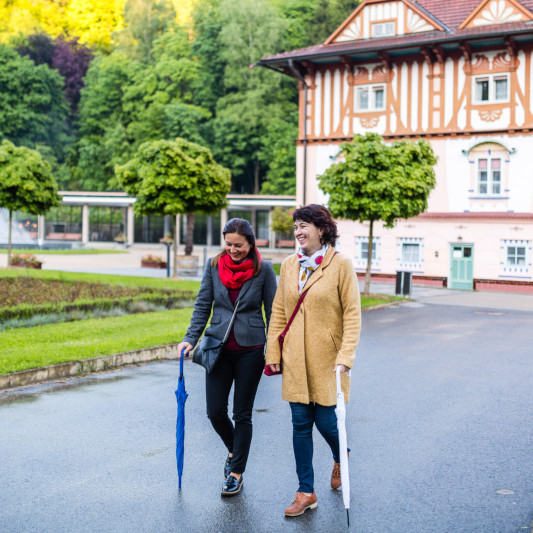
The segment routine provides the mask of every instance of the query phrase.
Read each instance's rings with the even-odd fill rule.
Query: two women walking
[[[178,349],[189,351],[196,343],[206,325],[213,306],[213,315],[207,333],[222,339],[234,311],[233,304],[241,297],[230,336],[213,371],[206,375],[207,412],[215,430],[221,437],[228,451],[222,495],[235,495],[241,490],[252,433],[251,415],[256,391],[265,363],[272,372],[278,372],[282,366],[282,398],[289,402],[292,414],[294,455],[299,486],[293,502],[285,510],[286,516],[297,516],[318,505],[314,487],[312,430],[315,425],[330,447],[333,456],[332,489],[340,488],[339,444],[335,411],[336,397],[335,371],[338,365],[343,373],[342,386],[346,400],[349,394],[349,379],[346,374],[353,364],[361,323],[358,284],[350,259],[336,252],[334,248],[338,236],[336,224],[328,210],[320,205],[308,205],[293,212],[295,236],[299,245],[298,251],[283,262],[277,292],[275,276],[270,262],[261,262],[252,229],[248,222],[240,219],[231,219],[224,229],[225,249],[207,265],[189,329]],[[235,382],[233,412],[234,426],[227,416],[228,397],[232,382]],[[264,352],[265,332],[261,309],[263,305],[268,329],[268,341]],[[278,339],[285,332],[282,349]],[[244,263],[254,266],[250,273]]]

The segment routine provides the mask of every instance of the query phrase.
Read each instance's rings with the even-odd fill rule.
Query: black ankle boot
[[[238,481],[233,475],[228,475],[223,485],[221,493],[222,496],[232,496],[237,494],[241,491],[243,484],[243,478],[242,474]]]

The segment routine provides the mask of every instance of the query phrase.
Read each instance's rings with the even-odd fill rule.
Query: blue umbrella
[[[175,393],[177,400],[177,413],[176,436],[176,452],[177,466],[179,481],[179,489],[181,489],[181,479],[183,471],[184,457],[185,418],[185,405],[188,395],[185,389],[185,381],[183,371],[184,349],[181,354],[180,363],[180,371],[178,385],[177,389]]]

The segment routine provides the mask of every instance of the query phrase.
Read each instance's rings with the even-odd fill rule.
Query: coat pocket
[[[221,317],[220,315],[216,315],[211,317],[210,325],[219,324],[221,321]]]
[[[250,326],[255,327],[261,328],[265,328],[265,325],[262,319],[258,318],[249,318],[248,321],[250,325]]]
[[[338,349],[337,344],[334,339],[333,335],[329,329],[328,332],[329,334],[334,347],[335,351],[338,352]]]

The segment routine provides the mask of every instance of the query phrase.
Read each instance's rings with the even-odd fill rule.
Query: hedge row
[[[174,291],[170,294],[145,294],[137,296],[112,299],[106,298],[87,300],[79,300],[75,302],[66,302],[42,304],[38,305],[26,304],[20,304],[12,307],[0,308],[0,323],[12,319],[25,319],[30,318],[36,315],[46,315],[56,313],[65,314],[69,314],[77,312],[89,312],[97,310],[103,310],[105,311],[118,308],[122,308],[126,309],[136,303],[143,302],[164,306],[170,309],[194,301],[196,295],[191,291]]]

